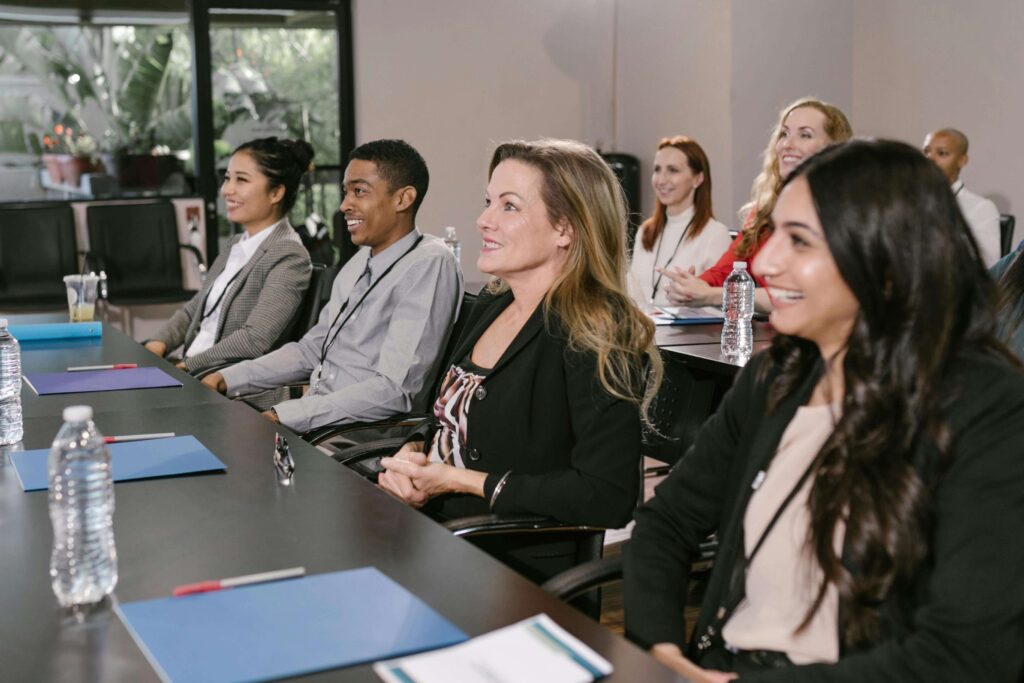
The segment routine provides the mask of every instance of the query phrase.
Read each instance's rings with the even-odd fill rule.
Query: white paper
[[[419,683],[449,683],[456,680],[463,683],[587,683],[612,673],[612,665],[556,624],[546,615],[540,614],[526,620],[475,638],[464,643],[432,652],[376,663],[373,670],[387,683],[403,683],[407,679]],[[583,660],[600,673],[596,676],[585,666],[575,660],[573,655]],[[397,667],[406,678],[400,678],[391,671]]]

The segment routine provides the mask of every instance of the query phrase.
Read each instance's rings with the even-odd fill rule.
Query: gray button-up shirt
[[[463,289],[461,272],[450,250],[437,237],[425,235],[418,246],[402,258],[421,234],[415,230],[372,258],[368,247],[361,250],[342,268],[333,284],[331,298],[314,327],[302,339],[263,356],[225,369],[222,374],[231,397],[302,382],[310,382],[310,391],[301,398],[275,405],[281,423],[301,433],[327,424],[382,420],[398,414],[426,410],[438,362],[461,303]],[[370,285],[380,280],[345,324],[329,349],[321,367],[320,358],[325,338],[331,337]],[[397,265],[381,280],[382,275],[392,264]],[[339,310],[348,301],[348,308],[338,317]]]

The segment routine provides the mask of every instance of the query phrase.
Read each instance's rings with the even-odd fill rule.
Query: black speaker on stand
[[[600,154],[614,172],[622,187],[626,198],[628,216],[627,231],[627,241],[628,253],[632,253],[632,246],[638,226],[642,222],[640,169],[639,160],[634,156],[629,154],[609,152]]]

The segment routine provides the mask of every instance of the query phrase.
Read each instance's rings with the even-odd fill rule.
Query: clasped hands
[[[422,452],[423,442],[408,442],[391,457],[383,457],[380,464],[385,468],[378,478],[378,486],[390,494],[414,507],[420,507],[435,496],[455,491],[451,484],[453,467],[446,464],[428,461],[428,456]]]
[[[698,307],[716,304],[715,289],[698,277],[693,266],[686,270],[673,266],[667,268],[659,267],[655,270],[669,280],[664,289],[668,299],[673,305],[692,306]]]

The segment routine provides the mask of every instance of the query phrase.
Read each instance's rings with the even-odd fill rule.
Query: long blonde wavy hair
[[[625,276],[628,270],[625,240],[627,217],[622,189],[610,168],[593,149],[577,141],[550,139],[532,141],[512,141],[498,145],[491,159],[488,178],[503,161],[515,160],[537,169],[542,175],[541,195],[551,224],[566,220],[573,227],[573,236],[563,270],[545,296],[543,304],[547,322],[554,313],[567,332],[570,348],[596,353],[599,381],[612,396],[639,404],[645,424],[649,424],[648,409],[663,376],[661,358],[654,341],[655,328],[650,318],[639,310],[628,293]],[[496,279],[488,287],[494,293],[506,290],[507,285]]]
[[[742,239],[736,250],[737,256],[747,258],[772,229],[770,218],[783,181],[779,168],[779,162],[776,147],[782,132],[782,128],[789,116],[794,110],[806,107],[815,109],[823,114],[826,120],[824,131],[832,143],[842,142],[851,138],[853,134],[852,127],[843,112],[833,105],[814,98],[805,97],[791,103],[781,110],[778,121],[773,130],[763,157],[763,166],[752,187],[750,201],[741,208],[740,217],[743,227]]]

